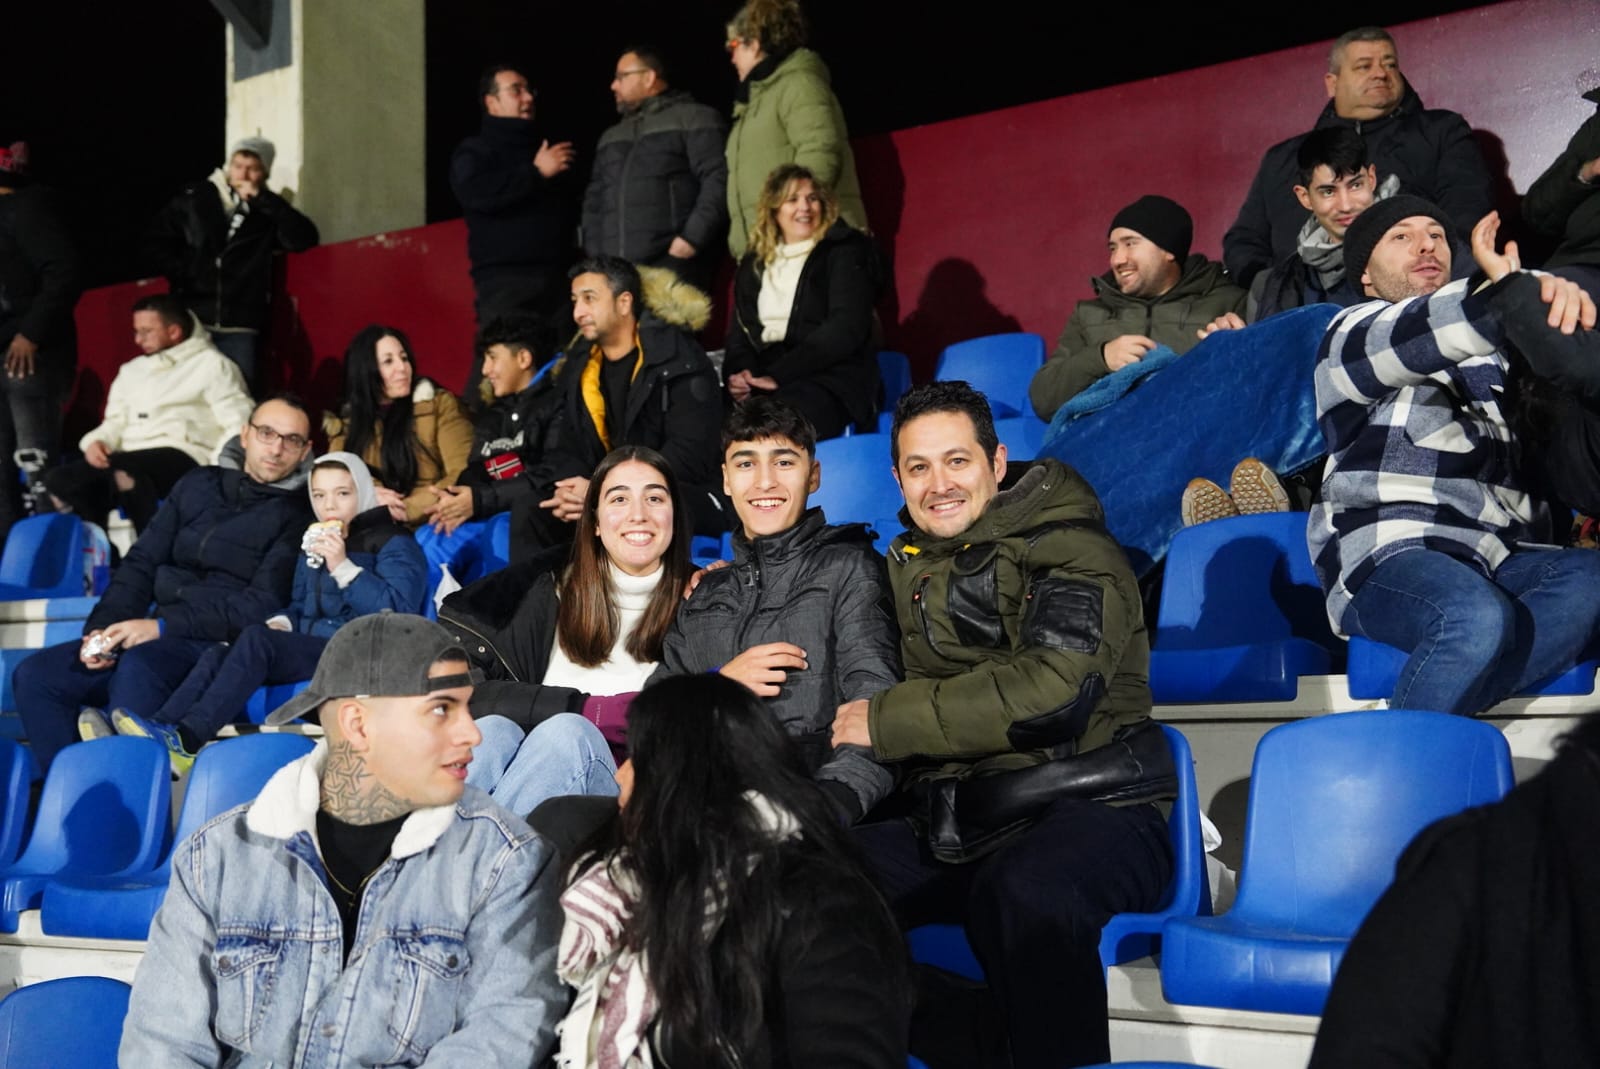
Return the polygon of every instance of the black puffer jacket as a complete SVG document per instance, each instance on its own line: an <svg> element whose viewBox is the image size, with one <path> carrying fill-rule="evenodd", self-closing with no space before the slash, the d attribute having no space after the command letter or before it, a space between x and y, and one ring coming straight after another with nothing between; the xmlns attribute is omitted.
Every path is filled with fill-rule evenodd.
<svg viewBox="0 0 1600 1069"><path fill-rule="evenodd" d="M243 628L264 620L290 602L292 581L304 530L313 518L302 474L271 486L255 482L241 471L209 466L190 471L177 482L153 521L135 543L83 627L85 635L119 621L152 615L163 623L163 635L231 642Z"/></svg>
<svg viewBox="0 0 1600 1069"><path fill-rule="evenodd" d="M1596 111L1576 132L1561 155L1529 188L1523 199L1521 212L1528 223L1540 232L1561 238L1561 244L1543 266L1556 267L1572 264L1600 265L1600 178L1586 184L1577 180L1577 173L1583 164L1600 156L1600 111ZM1583 98L1600 105L1600 87L1585 94Z"/></svg>
<svg viewBox="0 0 1600 1069"><path fill-rule="evenodd" d="M698 103L684 91L671 90L647 99L600 136L583 207L583 242L587 253L617 255L639 264L662 265L673 238L681 236L698 250L719 252L727 230L725 143L728 125L714 108Z"/></svg>
<svg viewBox="0 0 1600 1069"><path fill-rule="evenodd" d="M889 773L856 747L833 751L831 729L839 704L868 697L901 681L899 634L894 618L885 561L874 549L871 535L861 523L829 527L821 510L814 507L790 530L750 542L737 534L733 566L707 573L680 610L665 640L658 676L713 671L754 645L785 641L806 650L808 668L790 673L778 696L765 700L821 779L843 783L856 795L859 817L893 787Z"/></svg>
<svg viewBox="0 0 1600 1069"><path fill-rule="evenodd" d="M64 389L71 384L76 358L75 305L82 287L80 257L64 223L64 214L53 192L34 186L0 197L0 353L19 333L39 346L34 363L38 373L49 376L55 388Z"/></svg>
<svg viewBox="0 0 1600 1069"><path fill-rule="evenodd" d="M558 712L581 713L586 694L572 688L542 685L556 638L557 598L555 580L569 559L566 547L558 547L497 572L447 596L438 612L439 623L451 632L486 678L474 688L470 709L474 718L500 714L528 731Z"/></svg>
<svg viewBox="0 0 1600 1069"><path fill-rule="evenodd" d="M727 342L724 378L742 369L773 377L782 385L801 379L817 383L844 404L854 424L869 422L877 410L881 388L877 352L880 340L873 306L884 282L883 264L872 239L841 220L831 225L806 260L799 279L784 341L764 345L758 303L764 266L750 253L740 261L735 280L735 308Z"/></svg>
<svg viewBox="0 0 1600 1069"><path fill-rule="evenodd" d="M558 408L559 398L552 375L547 375L517 393L497 399L475 419L471 461L457 483L473 488L474 519L481 519L511 508L515 502L539 490L533 480L542 456L543 445ZM490 472L490 462L500 465L513 456L522 464L521 472L510 476L496 475Z"/></svg>
<svg viewBox="0 0 1600 1069"><path fill-rule="evenodd" d="M640 445L658 450L668 460L693 513L696 532L717 535L727 529L722 494L720 435L722 411L716 372L700 345L684 331L647 317L638 324L644 362L629 390L621 440L609 446ZM557 413L552 421L543 450L541 490L548 497L556 480L577 476L588 477L608 451L596 427L583 392L583 370L591 359L591 343L579 337L553 372L559 397Z"/></svg>
<svg viewBox="0 0 1600 1069"><path fill-rule="evenodd" d="M547 179L532 165L543 138L533 120L484 115L479 134L465 139L452 154L449 174L451 187L463 208L468 231L468 252L474 278L499 267L564 266L570 258L568 190L569 178L562 173Z"/></svg>
<svg viewBox="0 0 1600 1069"><path fill-rule="evenodd" d="M263 329L267 323L272 281L272 256L275 251L298 252L315 246L320 238L315 224L278 194L264 187L249 203L249 212L236 231L229 235L230 211L224 211L221 175L188 186L156 216L145 239L145 256L153 268L168 278L172 290L206 325Z"/></svg>
<svg viewBox="0 0 1600 1069"><path fill-rule="evenodd" d="M1362 135L1380 180L1393 173L1400 178L1402 192L1423 196L1440 206L1460 233L1466 234L1493 206L1491 179L1469 125L1457 112L1426 108L1413 88L1408 85L1396 110L1384 118L1366 122L1338 117L1330 100L1317 119L1314 128L1347 127ZM1247 288L1258 271L1272 266L1296 251L1298 232L1308 216L1292 191L1298 180L1297 152L1304 133L1276 144L1266 152L1235 222L1223 238L1224 263L1236 283Z"/></svg>

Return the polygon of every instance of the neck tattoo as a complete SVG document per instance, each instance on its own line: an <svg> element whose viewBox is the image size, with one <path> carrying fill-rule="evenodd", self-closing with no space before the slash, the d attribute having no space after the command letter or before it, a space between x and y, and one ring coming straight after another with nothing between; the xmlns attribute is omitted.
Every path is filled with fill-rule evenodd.
<svg viewBox="0 0 1600 1069"><path fill-rule="evenodd" d="M377 782L367 769L363 761L346 742L330 740L328 756L323 771L320 792L320 805L328 814L348 824L369 825L393 819L412 811L415 807Z"/></svg>

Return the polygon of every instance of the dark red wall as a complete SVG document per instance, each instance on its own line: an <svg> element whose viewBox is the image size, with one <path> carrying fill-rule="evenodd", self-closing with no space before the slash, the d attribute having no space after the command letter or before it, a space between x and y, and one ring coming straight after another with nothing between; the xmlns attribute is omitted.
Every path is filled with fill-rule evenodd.
<svg viewBox="0 0 1600 1069"><path fill-rule="evenodd" d="M855 149L873 227L893 257L895 289L882 306L889 344L909 352L924 377L943 345L980 334L1019 329L1055 336L1076 300L1088 295L1088 277L1104 269L1104 227L1118 208L1145 192L1161 192L1183 203L1196 219L1195 248L1214 257L1266 146L1310 127L1324 102L1325 47L1304 47L1013 109L856 140ZM1492 166L1504 176L1503 209L1540 173L1593 108L1578 95L1600 83L1600 4L1593 0L1519 0L1394 28L1405 73L1428 106L1459 110L1479 132ZM411 334L421 370L457 390L464 383L473 326L463 224L457 221L325 247L289 258L272 346L286 369L283 381L327 406L338 401L338 358L349 336L370 321L393 323ZM86 293L78 309L83 368L79 411L94 412L117 363L133 353L126 312L140 283Z"/></svg>

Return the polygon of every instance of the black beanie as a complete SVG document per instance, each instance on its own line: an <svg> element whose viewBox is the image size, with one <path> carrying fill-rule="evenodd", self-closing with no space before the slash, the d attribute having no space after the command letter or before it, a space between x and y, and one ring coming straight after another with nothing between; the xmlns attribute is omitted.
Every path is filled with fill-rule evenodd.
<svg viewBox="0 0 1600 1069"><path fill-rule="evenodd" d="M1347 228L1343 244L1346 277L1358 286L1374 248L1388 230L1403 219L1418 216L1431 218L1440 224L1445 232L1446 241L1453 249L1456 243L1456 235L1445 213L1429 200L1416 195L1400 194L1375 202L1361 213Z"/></svg>
<svg viewBox="0 0 1600 1069"><path fill-rule="evenodd" d="M1157 195L1146 195L1118 212L1108 228L1108 233L1120 227L1133 230L1172 255L1181 268L1187 260L1193 236L1192 218L1184 208L1171 199Z"/></svg>

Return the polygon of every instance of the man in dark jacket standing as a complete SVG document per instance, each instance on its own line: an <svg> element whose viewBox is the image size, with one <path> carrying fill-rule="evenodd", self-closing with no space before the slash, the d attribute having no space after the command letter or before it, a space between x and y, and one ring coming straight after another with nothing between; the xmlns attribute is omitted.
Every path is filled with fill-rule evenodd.
<svg viewBox="0 0 1600 1069"><path fill-rule="evenodd" d="M509 66L494 66L485 71L478 86L484 112L479 133L464 140L453 152L449 183L464 210L479 327L499 316L521 314L554 318L566 302L565 269L570 260L570 217L561 175L571 167L575 153L569 141L551 145L535 123L535 93L524 74ZM467 400L474 401L479 374L476 368L468 381Z"/></svg>
<svg viewBox="0 0 1600 1069"><path fill-rule="evenodd" d="M1030 401L1040 418L1049 421L1063 404L1101 378L1139 361L1160 345L1181 355L1198 343L1197 331L1227 312L1243 313L1247 294L1231 283L1221 265L1200 254L1189 254L1194 224L1184 207L1163 196L1146 195L1118 212L1108 228L1109 272L1091 280L1097 297L1077 304L1050 357L1029 385Z"/></svg>
<svg viewBox="0 0 1600 1069"><path fill-rule="evenodd" d="M641 265L666 267L701 289L709 289L727 227L725 146L727 126L715 109L697 102L686 92L669 88L663 58L653 48L637 47L624 52L617 62L611 87L622 120L601 134L583 205L582 230L584 248L589 255L615 255Z"/></svg>
<svg viewBox="0 0 1600 1069"><path fill-rule="evenodd" d="M839 708L832 733L835 745L863 745L879 761L898 763L902 785L898 809L858 828L857 837L903 927L962 923L999 1004L1016 1069L1087 1065L1109 1060L1106 992L1098 951L1100 930L1112 914L1153 909L1171 876L1170 845L1157 800L1173 796L1166 739L1149 718L1148 639L1136 582L1120 546L1107 534L1096 495L1077 473L1050 459L1037 462L1004 494L997 490L1007 465L986 400L965 382L934 382L911 390L897 404L891 446L907 530L890 546L889 573L900 629L906 681ZM1102 769L1122 764L1131 750L1143 759L1100 785L1120 788L1117 805L1063 776L1110 757Z"/></svg>
<svg viewBox="0 0 1600 1069"><path fill-rule="evenodd" d="M666 317L676 313L664 306L645 306L639 273L630 262L613 257L596 257L579 262L570 272L573 315L581 337L567 350L557 370L558 409L547 434L537 483L549 491L532 509L520 501L513 505L512 558L521 561L538 548L570 540L586 494L590 473L611 449L624 445L644 445L660 451L671 465L690 507L696 533L719 536L728 527L718 467L721 402L715 369L695 339Z"/></svg>
<svg viewBox="0 0 1600 1069"><path fill-rule="evenodd" d="M146 238L146 255L155 269L168 278L171 289L203 323L217 348L234 361L253 390L260 388L257 370L260 335L268 325L274 251L299 252L319 244L316 224L265 185L275 159L275 145L262 137L245 137L233 146L227 168L217 170L205 181L189 185L158 214Z"/></svg>
<svg viewBox="0 0 1600 1069"><path fill-rule="evenodd" d="M19 664L13 681L17 704L35 760L45 770L57 752L78 734L88 739L111 734L110 724L93 708L123 709L147 717L161 705L205 652L288 605L302 534L312 518L301 465L309 449L310 419L299 401L272 398L257 407L241 430L243 470L200 467L179 480L151 525L135 543L83 627L83 639L42 649Z"/></svg>
<svg viewBox="0 0 1600 1069"><path fill-rule="evenodd" d="M32 476L49 468L59 448L61 400L72 384L76 361L75 305L81 289L79 255L64 223L64 215L50 192L28 183L28 146L18 142L0 148L0 352L4 353L5 373L0 382L5 397L0 402L0 541L23 510L16 465Z"/></svg>
<svg viewBox="0 0 1600 1069"><path fill-rule="evenodd" d="M1325 81L1329 99L1314 128L1347 127L1362 135L1379 174L1399 176L1401 191L1426 197L1444 210L1459 232L1466 233L1492 206L1491 180L1469 126L1459 114L1441 109L1427 109L1400 72L1394 40L1380 27L1367 26L1342 34L1332 45ZM1305 215L1293 194L1298 146L1304 135L1297 135L1267 150L1236 221L1224 237L1224 263L1238 284L1249 287L1256 273L1294 254Z"/></svg>

